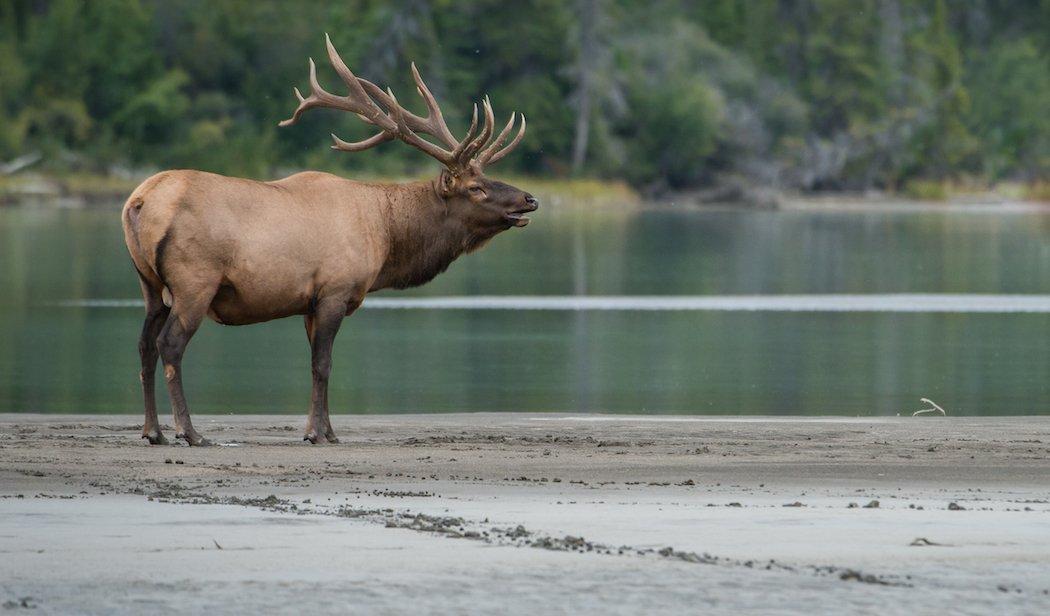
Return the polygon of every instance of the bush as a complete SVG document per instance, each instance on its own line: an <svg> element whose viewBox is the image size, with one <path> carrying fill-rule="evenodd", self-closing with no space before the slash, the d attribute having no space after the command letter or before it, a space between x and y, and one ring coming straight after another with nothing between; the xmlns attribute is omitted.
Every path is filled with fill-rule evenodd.
<svg viewBox="0 0 1050 616"><path fill-rule="evenodd" d="M947 183L943 181L933 180L922 180L917 179L908 181L904 186L902 193L910 198L925 201L946 201L949 195L949 189Z"/></svg>
<svg viewBox="0 0 1050 616"><path fill-rule="evenodd" d="M1050 181L1046 181L1040 180L1027 185L1025 187L1023 195L1026 200L1050 203Z"/></svg>

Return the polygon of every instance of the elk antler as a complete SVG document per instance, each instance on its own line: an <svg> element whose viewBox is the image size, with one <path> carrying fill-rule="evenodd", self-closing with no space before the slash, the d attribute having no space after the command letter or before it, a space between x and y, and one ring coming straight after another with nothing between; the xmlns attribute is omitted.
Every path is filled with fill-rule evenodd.
<svg viewBox="0 0 1050 616"><path fill-rule="evenodd" d="M477 157L477 161L483 166L497 162L509 153L517 146L524 136L526 128L526 121L523 113L520 115L521 123L518 132L510 144L503 148L499 149L506 139L515 122L515 112L512 112L510 119L504 128L497 136Z"/></svg>
<svg viewBox="0 0 1050 616"><path fill-rule="evenodd" d="M330 108L351 112L367 123L380 128L380 132L362 141L347 142L333 134L333 149L352 152L361 151L397 138L440 161L451 170L456 171L470 165L472 161L481 166L498 161L518 145L525 133L525 118L521 114L521 125L517 135L506 147L500 149L515 122L516 114L512 113L510 120L494 141L488 143L494 131L494 115L487 96L483 102L484 124L478 134L478 106L474 104L471 125L462 141L457 140L446 124L437 101L421 77L414 63L411 68L417 91L427 107L427 117L420 117L401 106L390 89L384 90L372 82L354 75L340 57L326 33L326 47L331 64L349 89L348 96L338 96L325 91L317 81L315 63L309 60L311 95L304 98L298 88L294 89L299 105L290 118L278 123L282 127L294 124L306 110L317 108ZM428 134L442 141L450 150L419 137L419 133Z"/></svg>

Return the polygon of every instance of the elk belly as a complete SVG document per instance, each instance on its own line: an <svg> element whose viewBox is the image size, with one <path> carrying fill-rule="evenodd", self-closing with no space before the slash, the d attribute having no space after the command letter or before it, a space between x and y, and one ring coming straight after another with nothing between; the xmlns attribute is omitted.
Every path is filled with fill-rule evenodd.
<svg viewBox="0 0 1050 616"><path fill-rule="evenodd" d="M208 316L219 323L226 325L243 325L262 322L299 314L304 314L309 310L311 295L307 289L297 289L293 291L251 285L239 286L228 282L221 285L209 307Z"/></svg>

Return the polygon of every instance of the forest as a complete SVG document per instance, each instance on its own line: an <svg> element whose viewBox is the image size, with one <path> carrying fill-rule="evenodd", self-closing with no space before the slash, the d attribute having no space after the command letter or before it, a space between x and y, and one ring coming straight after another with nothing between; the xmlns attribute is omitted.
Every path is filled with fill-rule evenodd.
<svg viewBox="0 0 1050 616"><path fill-rule="evenodd" d="M453 130L464 130L472 103L488 93L500 119L520 110L530 121L525 142L499 167L505 173L624 181L646 195L738 185L798 191L897 191L924 184L1046 183L1050 169L1050 0L571 0L346 0L338 2L290 2L251 0L2 0L0 12L0 163L32 156L36 168L54 172L137 173L168 167L189 167L266 179L305 167L376 176L412 176L434 166L414 149L390 144L358 156L330 151L329 132L346 139L367 137L367 128L354 118L332 112L309 114L294 129L276 127L297 106L291 87L307 88L307 57L317 59L320 82L336 93L342 89L324 54L325 31L357 74L393 88L401 101L420 110L408 66L414 61L441 103Z"/></svg>

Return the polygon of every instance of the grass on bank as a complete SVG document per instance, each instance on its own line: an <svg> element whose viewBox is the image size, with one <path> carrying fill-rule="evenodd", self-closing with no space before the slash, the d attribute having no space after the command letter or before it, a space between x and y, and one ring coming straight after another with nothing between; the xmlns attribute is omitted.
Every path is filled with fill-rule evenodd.
<svg viewBox="0 0 1050 616"><path fill-rule="evenodd" d="M119 199L123 201L144 178L118 176L78 172L76 173L50 174L29 173L6 176L0 174L0 203L37 199L41 200L69 198L89 201L98 200Z"/></svg>
<svg viewBox="0 0 1050 616"><path fill-rule="evenodd" d="M121 176L76 172L72 173L28 173L5 176L0 174L0 203L34 200L61 199L72 199L91 202L114 201L122 202L149 173ZM497 176L502 180L529 191L542 198L568 202L577 201L611 201L628 204L639 202L638 194L624 182L592 179L554 179L520 176ZM431 176L407 177L374 176L363 174L352 178L368 181L404 182L427 178ZM292 173L283 173L276 177L284 177Z"/></svg>
<svg viewBox="0 0 1050 616"><path fill-rule="evenodd" d="M1050 203L1050 181L1043 181L1042 180L1024 186L1024 199L1032 201Z"/></svg>
<svg viewBox="0 0 1050 616"><path fill-rule="evenodd" d="M906 198L921 201L944 202L956 199L996 197L1005 200L1050 203L1050 181L1038 180L1028 183L1007 182L991 185L970 181L911 180L902 187L899 195Z"/></svg>

